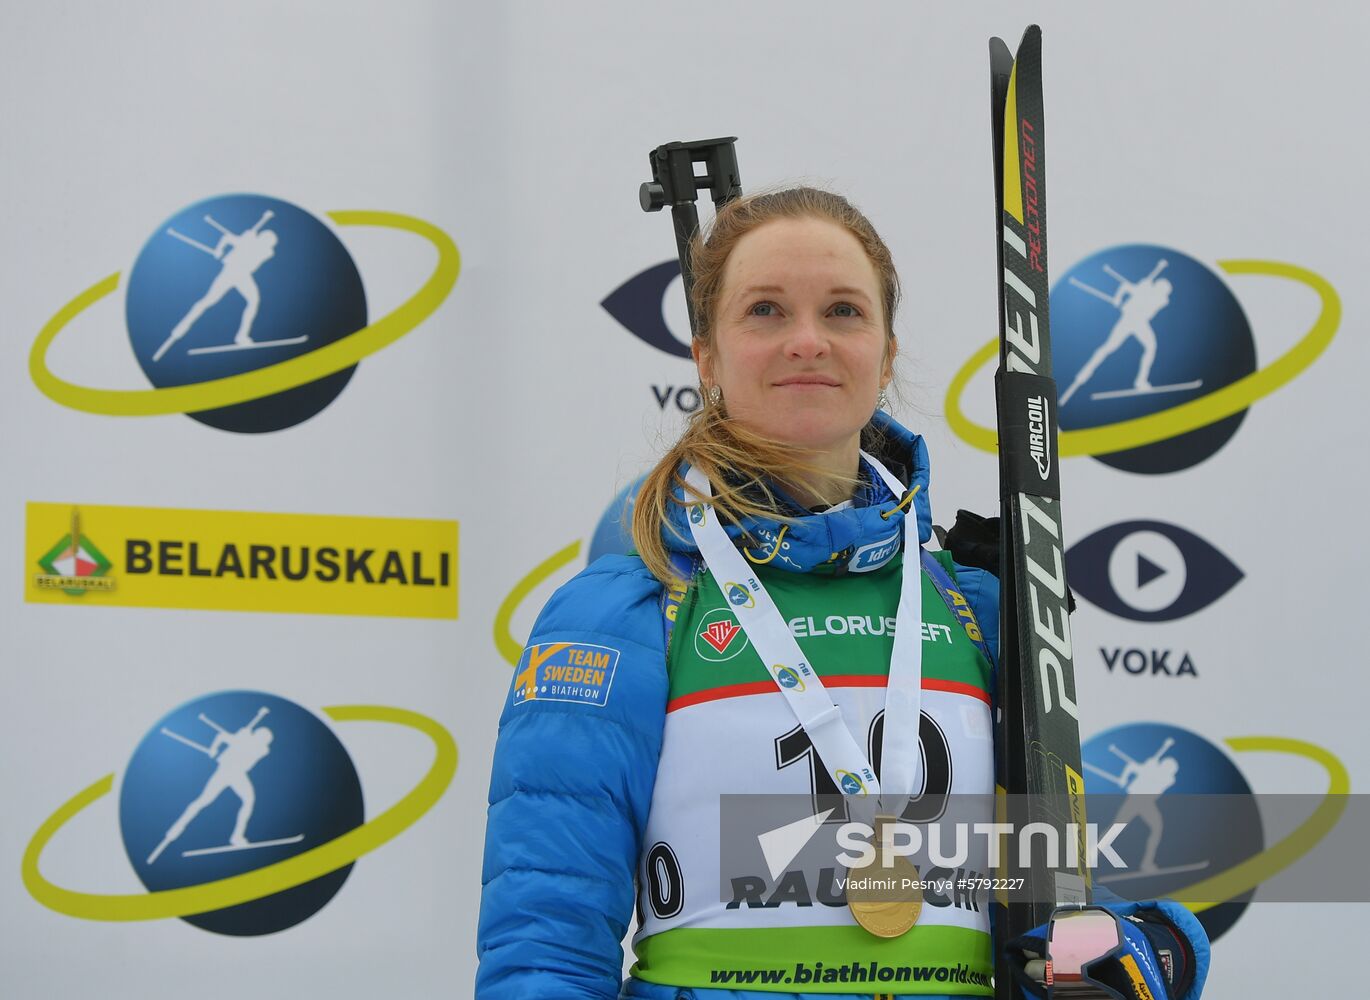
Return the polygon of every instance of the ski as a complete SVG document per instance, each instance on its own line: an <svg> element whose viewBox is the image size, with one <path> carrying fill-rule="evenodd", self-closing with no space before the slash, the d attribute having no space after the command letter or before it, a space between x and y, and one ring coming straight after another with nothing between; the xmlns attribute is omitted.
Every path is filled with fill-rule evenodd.
<svg viewBox="0 0 1370 1000"><path fill-rule="evenodd" d="M1003 819L1020 831L1026 823L1049 823L1064 846L1068 823L1078 824L1079 867L1051 867L1038 856L1028 866L1005 856L1010 865L1000 876L1023 880L1022 888L1000 893L995 902L996 998L1013 997L1012 979L1005 964L1004 943L1046 921L1056 904L1088 901L1089 883L1083 848L1084 829L1083 782L1061 524L1056 413L1057 393L1052 374L1048 315L1047 228L1040 27L1029 26L1014 56L1000 38L990 39L992 129L994 156L1000 340L1000 364L996 379L1001 496L1001 614L995 773Z"/></svg>
<svg viewBox="0 0 1370 1000"><path fill-rule="evenodd" d="M186 351L190 355L197 355L263 348L276 347L299 344L307 341L307 334L297 337L266 341L250 341L243 343L233 343L196 348Z"/></svg>
<svg viewBox="0 0 1370 1000"><path fill-rule="evenodd" d="M196 857L200 856L299 843L303 840L303 833L292 837L280 838L256 842L249 842L238 845L231 844L183 851L181 857Z"/></svg>

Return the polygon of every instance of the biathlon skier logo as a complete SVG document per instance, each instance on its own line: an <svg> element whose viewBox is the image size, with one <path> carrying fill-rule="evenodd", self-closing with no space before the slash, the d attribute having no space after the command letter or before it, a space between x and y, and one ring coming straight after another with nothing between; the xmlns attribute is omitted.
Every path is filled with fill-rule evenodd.
<svg viewBox="0 0 1370 1000"><path fill-rule="evenodd" d="M203 697L166 715L140 743L129 764L120 793L120 817L126 851L141 881L152 891L196 885L279 862L341 836L364 823L362 792L355 767L339 740L321 720L293 703L262 693L232 692ZM341 887L350 872L350 865L282 894L239 907L185 918L203 929L234 935L264 934L293 924L323 907Z"/></svg>
<svg viewBox="0 0 1370 1000"><path fill-rule="evenodd" d="M1318 764L1328 772L1328 796L1345 794L1350 780L1341 762L1319 746L1296 739L1260 736L1226 738L1227 751L1197 733L1166 723L1132 723L1106 730L1083 743L1082 756L1092 824L1125 826L1112 845L1128 866L1125 871L1099 875L1098 882L1131 900L1172 896L1183 900L1192 887L1198 899L1213 899L1207 893L1227 884L1223 902L1189 904L1213 940L1224 934L1245 911L1256 887L1287 867L1316 845L1325 832L1292 837L1282 830L1283 840L1267 849L1261 811L1247 779L1238 768L1231 753L1285 754ZM1221 811L1221 821L1215 821L1215 808Z"/></svg>
<svg viewBox="0 0 1370 1000"><path fill-rule="evenodd" d="M315 415L331 403L349 382L360 360L402 336L433 312L447 296L459 272L459 252L448 236L424 221L392 213L366 211L329 213L332 225L400 229L429 240L438 250L438 264L429 279L394 312L371 323L363 281L351 254L330 223L289 202L257 193L214 196L181 209L152 230L123 282L125 326L134 357L154 389L136 392L77 385L60 379L47 365L47 351L64 326L122 285L117 272L78 295L45 325L33 347L30 364L37 387L56 402L87 412L127 415L184 413L209 426L240 433L260 433L291 427Z"/></svg>
<svg viewBox="0 0 1370 1000"><path fill-rule="evenodd" d="M1073 275L1068 279L1072 286L1107 303L1121 313L1106 340L1090 357L1060 398L1061 406L1067 405L1074 393L1090 380L1104 362L1131 338L1135 338L1142 351L1132 388L1092 392L1091 399L1116 398L1131 395L1195 390L1203 385L1202 379L1162 386L1153 385L1149 379L1157 351L1157 338L1150 321L1170 303L1173 286L1169 280L1157 277L1169 263L1163 257L1140 282L1130 282L1105 262L1100 268L1119 284L1110 296Z"/></svg>
<svg viewBox="0 0 1370 1000"><path fill-rule="evenodd" d="M209 255L220 263L221 269L204 295L195 302L153 355L152 360L155 365L176 342L186 335L207 310L221 301L229 291L236 291L243 302L240 322L231 343L193 348L186 353L195 355L259 348L275 348L306 343L308 334L267 341L253 341L250 330L260 307L260 291L252 275L274 255L278 239L275 230L262 228L276 215L272 209L266 209L254 225L240 233L230 231L208 214L203 215L204 221L221 235L213 248L168 227L166 234L197 250Z"/></svg>
<svg viewBox="0 0 1370 1000"><path fill-rule="evenodd" d="M1162 474L1190 468L1210 458L1235 435L1251 405L1301 374L1330 343L1340 322L1341 306L1336 290L1318 274L1293 264L1259 260L1222 260L1210 266L1174 248L1152 244L1126 244L1100 250L1069 268L1052 287L1049 298L1053 368L1060 392L1055 417L1060 433L1056 455L1034 454L1040 473L1054 458L1087 455L1115 468L1141 474ZM1254 330L1229 283L1274 277L1315 292L1321 311L1295 344L1258 370ZM998 341L986 344L963 364L949 387L946 403L948 421L959 437L990 453L998 450L995 430L972 421L961 405L971 378L997 356Z"/></svg>
<svg viewBox="0 0 1370 1000"><path fill-rule="evenodd" d="M204 930L232 936L258 936L291 928L324 907L342 887L357 859L392 838L399 830L366 822L360 778L347 751L325 719L286 699L261 691L228 691L198 697L161 717L138 744L117 786L118 823L125 853L146 894L99 895L61 887L48 880L41 854L62 826L95 824L97 815L82 813L115 785L111 774L76 794L34 832L24 856L23 879L32 897L52 910L83 919L128 921L176 917ZM335 722L391 723L418 730L433 740L435 755L429 772L383 815L403 829L420 818L445 791L456 769L456 747L448 732L432 720L396 707L351 705L323 710Z"/></svg>
<svg viewBox="0 0 1370 1000"><path fill-rule="evenodd" d="M1053 289L1050 302L1057 376L1065 387L1059 398L1059 422L1064 431L1107 425L1159 412L1189 402L1248 376L1257 369L1251 326L1233 294L1215 274L1192 258L1170 248L1134 244L1101 251L1074 266ZM1176 471L1207 459L1234 435L1244 416L1244 410L1224 420L1161 443L1094 457L1107 464L1129 471L1151 473Z"/></svg>
<svg viewBox="0 0 1370 1000"><path fill-rule="evenodd" d="M728 582L723 585L722 590L730 604L736 607L751 609L755 604L753 596L747 588L735 582Z"/></svg>
<svg viewBox="0 0 1370 1000"><path fill-rule="evenodd" d="M174 214L150 237L132 268L128 283L126 323L134 354L148 379L158 388L192 384L266 368L336 342L368 325L368 309L361 277L347 249L329 227L312 215L284 201L252 195L233 195L209 199ZM275 430L300 422L327 406L345 388L356 366L290 389L277 398L189 414L195 419L220 429L249 433Z"/></svg>
<svg viewBox="0 0 1370 1000"><path fill-rule="evenodd" d="M192 857L238 850L257 849L299 843L304 839L303 834L249 842L246 831L256 803L255 789L248 775L249 771L270 753L274 735L270 729L259 725L270 709L263 705L246 725L231 733L203 713L198 713L197 719L216 733L209 745L202 745L166 727L159 729L162 735L207 756L216 766L201 792L179 816L147 859L147 865L153 865L166 849L184 834L189 824L207 807L213 804L225 790L233 791L240 803L233 828L225 844L184 851L182 857Z"/></svg>
<svg viewBox="0 0 1370 1000"><path fill-rule="evenodd" d="M865 784L860 777L853 773L845 770L840 770L834 773L834 778L842 792L847 795L865 795L867 791Z"/></svg>
<svg viewBox="0 0 1370 1000"><path fill-rule="evenodd" d="M1167 756L1175 742L1174 736L1167 736L1156 751L1142 761L1135 760L1112 743L1107 744L1107 750L1122 761L1122 770L1115 774L1087 761L1083 763L1087 771L1116 785L1126 793L1126 798L1111 822L1126 826L1134 819L1140 819L1148 831L1141 860L1135 867L1124 873L1099 877L1099 883L1107 884L1124 880L1200 870L1208 866L1208 860L1162 867L1155 860L1164 830L1164 822L1156 799L1175 785L1180 765L1173 755Z"/></svg>

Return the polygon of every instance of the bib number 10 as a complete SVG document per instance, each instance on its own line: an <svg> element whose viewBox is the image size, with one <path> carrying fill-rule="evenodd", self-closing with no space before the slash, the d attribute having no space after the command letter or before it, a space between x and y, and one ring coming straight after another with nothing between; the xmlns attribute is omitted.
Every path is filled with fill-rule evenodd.
<svg viewBox="0 0 1370 1000"><path fill-rule="evenodd" d="M912 796L900 816L901 821L913 824L925 824L937 820L945 811L952 781L952 761L949 741L934 719L924 712L920 717L919 744L923 766L924 786ZM833 811L825 823L847 822L849 816L845 799L831 774L822 764L802 726L796 727L775 739L776 765L778 770L807 760L815 815L832 807ZM867 753L878 778L881 774L884 714L883 708L873 718L867 734Z"/></svg>

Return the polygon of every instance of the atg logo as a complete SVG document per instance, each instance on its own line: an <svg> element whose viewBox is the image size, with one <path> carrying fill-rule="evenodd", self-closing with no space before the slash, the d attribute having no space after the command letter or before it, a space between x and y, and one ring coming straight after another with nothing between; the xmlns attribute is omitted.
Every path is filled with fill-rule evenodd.
<svg viewBox="0 0 1370 1000"><path fill-rule="evenodd" d="M115 775L107 775L72 797L39 827L28 845L22 864L24 883L34 899L56 911L84 919L120 921L177 917L205 930L236 936L263 935L295 926L325 906L341 888L355 862L414 823L441 797L456 771L457 751L450 734L433 720L405 710L375 706L337 706L324 711L333 722L367 721L396 724L419 730L433 741L436 756L427 774L394 806L367 823L360 781L347 750L323 718L282 697L258 691L230 691L199 697L158 719L137 746L120 782L118 797L119 832L131 867L148 892L141 895L99 895L59 888L39 871L42 852L54 835L112 789Z"/></svg>
<svg viewBox="0 0 1370 1000"><path fill-rule="evenodd" d="M1340 322L1341 308L1337 292L1319 275L1288 263L1230 259L1217 265L1228 276L1264 276L1290 279L1310 287L1321 299L1321 313L1306 334L1283 355L1258 370L1252 325L1225 280L1214 270L1172 247L1133 243L1100 251L1069 268L1050 291L1050 312L1054 370L1060 390L1058 455L1090 455L1113 467L1137 473L1158 474L1183 470L1208 459L1234 436L1249 406L1298 376L1328 346ZM998 340L986 344L964 364L949 386L946 405L949 423L960 437L985 451L996 452L996 432L967 418L960 401L972 376L998 354ZM1044 450L1034 456L1042 470L1051 459Z"/></svg>
<svg viewBox="0 0 1370 1000"><path fill-rule="evenodd" d="M460 264L457 247L445 233L420 219L384 212L333 212L329 217L335 226L375 226L401 230L431 241L438 253L438 264L426 283L404 303L384 317L370 318L363 282L350 253L331 225L287 201L258 194L232 194L207 199L180 210L157 226L147 239L124 285L126 327L133 355L153 389L140 392L83 387L62 380L46 365L49 346L67 324L119 287L120 274L114 274L83 292L48 322L33 345L29 366L37 387L58 403L89 412L116 415L184 413L209 426L242 433L273 431L296 425L323 410L349 382L359 361L412 330L443 302L456 280Z"/></svg>

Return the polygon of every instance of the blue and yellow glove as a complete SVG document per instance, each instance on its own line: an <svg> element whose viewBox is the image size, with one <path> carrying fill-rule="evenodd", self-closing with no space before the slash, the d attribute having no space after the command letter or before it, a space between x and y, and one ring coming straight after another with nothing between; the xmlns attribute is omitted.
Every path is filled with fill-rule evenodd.
<svg viewBox="0 0 1370 1000"><path fill-rule="evenodd" d="M1059 992L1119 1000L1198 1000L1207 973L1209 961L1208 939L1201 925L1186 909L1168 901L1126 902L1119 900L1105 906L1063 907L1054 912L1050 922L1008 943L1008 951L1014 975L1027 997L1048 997L1048 987L1055 987Z"/></svg>

